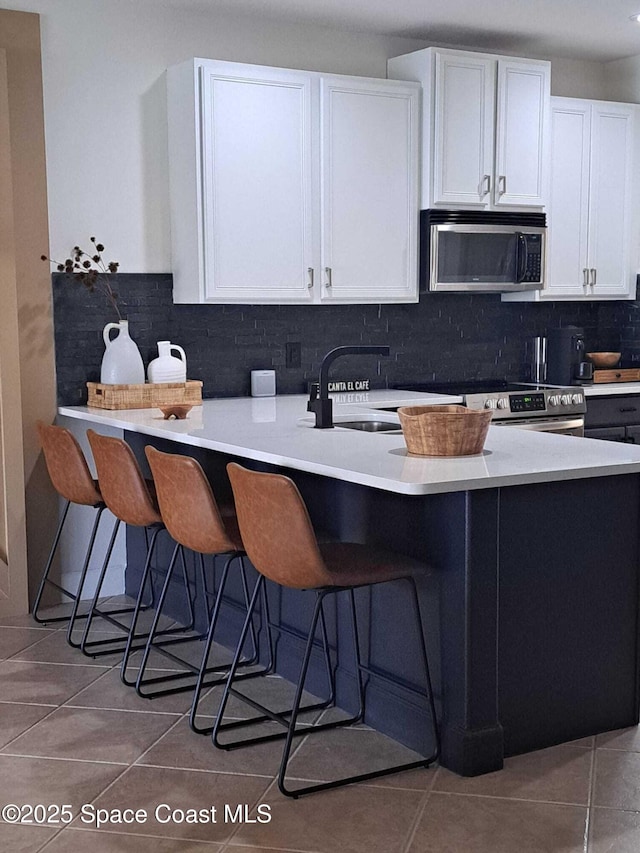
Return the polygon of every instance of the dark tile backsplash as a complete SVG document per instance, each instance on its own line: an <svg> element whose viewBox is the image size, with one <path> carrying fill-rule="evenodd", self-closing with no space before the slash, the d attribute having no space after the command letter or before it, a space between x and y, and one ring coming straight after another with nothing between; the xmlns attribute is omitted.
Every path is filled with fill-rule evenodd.
<svg viewBox="0 0 640 853"><path fill-rule="evenodd" d="M170 274L119 274L112 279L120 297L122 315L130 321L130 332L141 351L145 366L157 355L156 341L167 339L184 347L187 355L189 379L203 379L205 397L241 396L249 393L251 369L275 368L278 394L306 392L308 382L316 379L323 355L334 346L349 344L389 344L392 356L376 361L369 356L345 358L332 369L332 378L370 377L373 388L411 381L499 378L528 379L531 339L556 326L574 324L585 328L589 348L622 350L640 358L640 345L636 345L636 332L640 327L640 304L636 302L590 303L506 303L494 294L423 294L418 304L319 306L174 305L172 301L172 278ZM60 404L75 405L86 402L86 380L98 381L103 351L102 328L116 317L103 295L89 292L62 274L53 274L53 285L58 395ZM301 342L301 368L285 367L286 342Z"/></svg>

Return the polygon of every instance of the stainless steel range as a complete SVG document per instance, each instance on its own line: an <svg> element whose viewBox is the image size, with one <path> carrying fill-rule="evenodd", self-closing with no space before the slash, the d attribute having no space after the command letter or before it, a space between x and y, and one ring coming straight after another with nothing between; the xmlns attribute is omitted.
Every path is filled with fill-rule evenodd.
<svg viewBox="0 0 640 853"><path fill-rule="evenodd" d="M401 385L403 390L449 394L463 397L464 404L471 409L493 409L493 424L517 427L532 430L582 436L584 432L584 416L586 405L583 389L576 387L561 387L537 384L512 383L498 380L464 383L417 383Z"/></svg>

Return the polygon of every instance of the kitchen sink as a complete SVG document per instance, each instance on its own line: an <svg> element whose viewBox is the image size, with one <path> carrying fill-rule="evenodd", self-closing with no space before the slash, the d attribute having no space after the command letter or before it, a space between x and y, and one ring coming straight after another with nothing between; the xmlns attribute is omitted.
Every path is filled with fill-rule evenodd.
<svg viewBox="0 0 640 853"><path fill-rule="evenodd" d="M385 413L375 414L371 412L353 413L339 414L333 416L333 424L336 429L350 429L373 433L386 433L392 435L402 434L400 422L390 413L389 417L385 417ZM298 425L305 427L314 427L314 417L305 417L298 420Z"/></svg>
<svg viewBox="0 0 640 853"><path fill-rule="evenodd" d="M340 421L335 424L336 427L360 430L368 432L386 432L398 434L403 432L399 424L387 421L373 420L354 420L352 421Z"/></svg>

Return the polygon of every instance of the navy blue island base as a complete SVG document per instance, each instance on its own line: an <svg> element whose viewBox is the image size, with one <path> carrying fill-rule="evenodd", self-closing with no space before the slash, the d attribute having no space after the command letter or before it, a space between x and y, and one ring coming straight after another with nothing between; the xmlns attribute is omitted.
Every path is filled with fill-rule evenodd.
<svg viewBox="0 0 640 853"><path fill-rule="evenodd" d="M297 481L315 525L344 540L378 543L424 561L431 567L419 583L442 737L441 765L461 775L472 776L500 769L505 757L639 723L638 658L640 475L630 474L419 496L402 495L329 478L235 458L250 468L284 472ZM368 724L425 754L430 752L428 711L412 689L421 686L420 660L405 615L410 605L403 584L388 584L360 594L358 602L366 626L366 659L373 672L367 685ZM144 445L195 456L202 464L219 498L230 496L224 465L234 457L128 431L125 435L140 461L144 462ZM337 660L338 705L350 711L356 700L349 631L336 628L349 622L329 618L330 641ZM270 593L274 621L304 630L311 615L312 596L272 589ZM277 645L277 670L285 676L296 679L304 644L283 633ZM127 590L136 590L144 547L139 531L128 531ZM242 610L230 607L221 628L221 638L232 646L242 619ZM319 654L310 671L308 689L321 695L325 689L323 662ZM183 601L177 588L171 602L173 615L180 617ZM241 590L230 588L230 599L240 601ZM169 542L160 551L160 560L168 560Z"/></svg>

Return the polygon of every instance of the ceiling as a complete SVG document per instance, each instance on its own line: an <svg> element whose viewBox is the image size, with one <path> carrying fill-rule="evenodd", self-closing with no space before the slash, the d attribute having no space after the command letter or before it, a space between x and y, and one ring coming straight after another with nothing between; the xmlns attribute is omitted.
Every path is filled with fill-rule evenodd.
<svg viewBox="0 0 640 853"><path fill-rule="evenodd" d="M628 20L633 13L640 13L640 0L160 0L166 4L195 9L250 14L263 19L314 24L375 34L413 38L440 45L449 45L541 57L557 56L604 61L640 54L640 24Z"/></svg>

